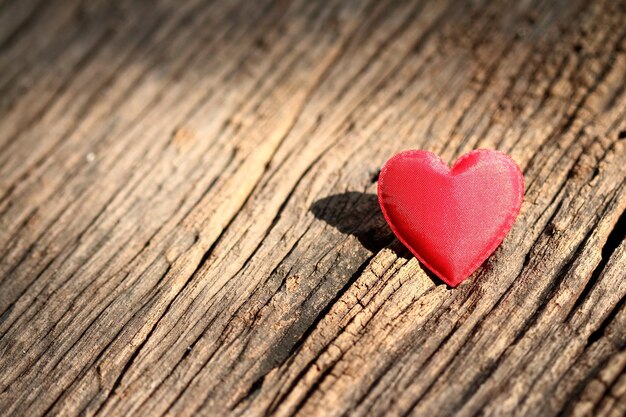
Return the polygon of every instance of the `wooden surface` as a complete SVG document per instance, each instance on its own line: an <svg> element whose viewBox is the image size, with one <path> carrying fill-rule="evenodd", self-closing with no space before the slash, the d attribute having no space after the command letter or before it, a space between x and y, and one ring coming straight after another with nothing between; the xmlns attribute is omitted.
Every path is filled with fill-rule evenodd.
<svg viewBox="0 0 626 417"><path fill-rule="evenodd" d="M626 5L624 1L308 1L161 1L1 0L0 9L0 416L323 415L610 416L626 414ZM378 209L375 196L377 172L386 159L402 149L419 148L437 152L448 162L479 146L510 152L524 172L527 190L521 214L504 243L470 279L454 290L432 277L394 240Z"/></svg>

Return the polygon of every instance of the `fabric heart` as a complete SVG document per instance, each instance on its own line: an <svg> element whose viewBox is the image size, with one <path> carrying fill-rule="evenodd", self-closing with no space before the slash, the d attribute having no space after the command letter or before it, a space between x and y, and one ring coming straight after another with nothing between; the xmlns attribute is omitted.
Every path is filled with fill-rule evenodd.
<svg viewBox="0 0 626 417"><path fill-rule="evenodd" d="M404 151L390 158L380 172L378 187L378 200L385 218L398 239L426 266L450 286L456 286L471 275L495 250L502 241L512 226L521 206L524 190L523 176L517 164L507 155L494 150L480 149L466 154L459 158L451 170L441 158L431 152L416 150Z"/></svg>

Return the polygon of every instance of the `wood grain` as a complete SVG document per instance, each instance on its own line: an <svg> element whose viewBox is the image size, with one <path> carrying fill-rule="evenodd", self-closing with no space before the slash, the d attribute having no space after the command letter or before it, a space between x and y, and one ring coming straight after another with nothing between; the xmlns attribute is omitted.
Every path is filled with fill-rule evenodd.
<svg viewBox="0 0 626 417"><path fill-rule="evenodd" d="M338 1L160 1L1 0L0 9L0 416L213 416L314 415L626 416L626 3L622 1ZM502 245L469 280L453 290L432 276L394 239L378 209L375 195L378 168L396 151L414 148L431 150L450 162L469 150L486 147L508 152L524 171L526 194L521 214Z"/></svg>

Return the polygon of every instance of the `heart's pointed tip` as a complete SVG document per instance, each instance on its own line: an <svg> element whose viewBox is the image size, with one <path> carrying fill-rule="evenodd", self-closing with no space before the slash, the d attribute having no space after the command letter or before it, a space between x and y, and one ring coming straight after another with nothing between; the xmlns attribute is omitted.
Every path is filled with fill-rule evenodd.
<svg viewBox="0 0 626 417"><path fill-rule="evenodd" d="M453 288L455 288L458 286L470 276L450 276L452 277L444 276L439 276L440 279L449 286Z"/></svg>

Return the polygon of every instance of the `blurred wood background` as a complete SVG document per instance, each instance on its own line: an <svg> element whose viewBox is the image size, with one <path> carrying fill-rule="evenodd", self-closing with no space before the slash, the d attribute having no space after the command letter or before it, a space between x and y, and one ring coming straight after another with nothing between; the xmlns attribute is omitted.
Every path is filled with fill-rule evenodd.
<svg viewBox="0 0 626 417"><path fill-rule="evenodd" d="M626 6L625 1L348 1L0 0L0 416L266 416L375 416L379 415L540 416L625 415L626 409ZM391 154L410 148L433 150L449 162L480 146L508 152L523 169L527 190L520 217L500 248L470 279L454 290L429 275L391 235L380 214L375 197L378 170Z"/></svg>

